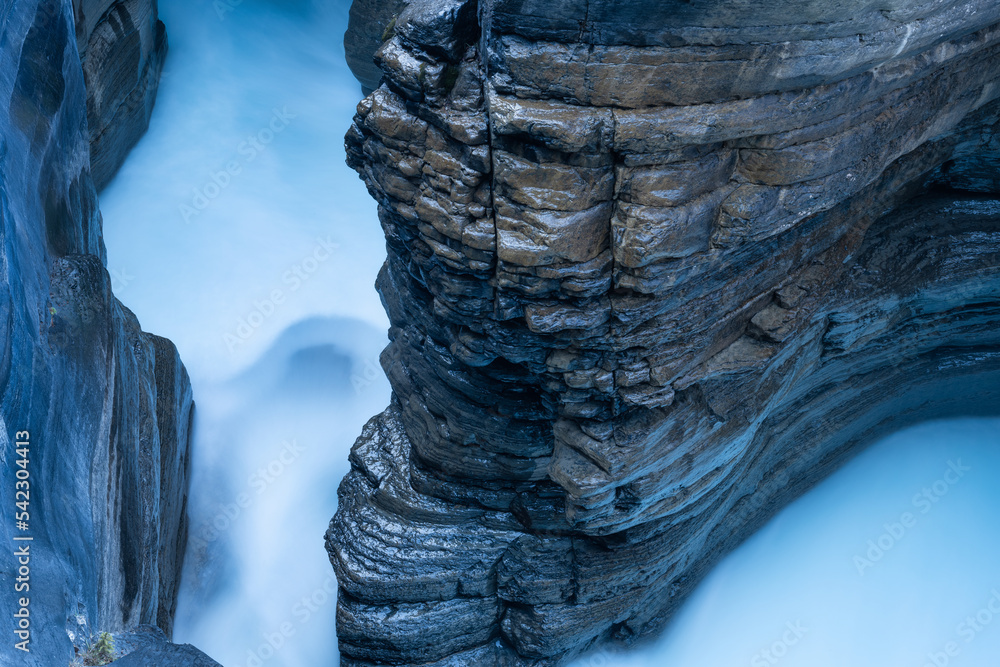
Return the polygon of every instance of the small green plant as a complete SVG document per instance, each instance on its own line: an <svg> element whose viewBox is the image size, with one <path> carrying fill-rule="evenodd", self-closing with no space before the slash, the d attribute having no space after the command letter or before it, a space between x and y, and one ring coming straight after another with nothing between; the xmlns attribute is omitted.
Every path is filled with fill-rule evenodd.
<svg viewBox="0 0 1000 667"><path fill-rule="evenodd" d="M116 659L116 651L113 636L109 633L105 632L101 632L96 639L89 642L85 652L77 657L71 665L71 667L88 667L108 665Z"/></svg>
<svg viewBox="0 0 1000 667"><path fill-rule="evenodd" d="M387 25L384 30L381 38L383 43L389 40L395 35L395 30L397 18L398 17L394 16Z"/></svg>

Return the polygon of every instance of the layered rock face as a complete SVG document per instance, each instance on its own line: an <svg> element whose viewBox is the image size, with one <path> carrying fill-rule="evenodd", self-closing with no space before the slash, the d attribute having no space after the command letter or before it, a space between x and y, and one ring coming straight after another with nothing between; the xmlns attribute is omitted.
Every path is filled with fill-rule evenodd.
<svg viewBox="0 0 1000 667"><path fill-rule="evenodd" d="M382 361L394 389L393 405L370 422L355 446L326 543L339 581L338 633L344 665L557 665L604 640L627 641L661 627L708 568L781 508L872 440L916 421L949 415L1000 413L1000 5L984 0L801 2L670 2L489 0L483 3L421 0L409 3L375 56L385 79L362 103L347 139L349 159L378 203L389 254L377 285L393 325Z"/></svg>
<svg viewBox="0 0 1000 667"><path fill-rule="evenodd" d="M87 117L90 134L92 178L98 190L103 189L116 173L130 150L146 131L155 100L160 75L166 55L167 41L164 25L158 18L156 0L73 0L76 34L87 92Z"/></svg>
<svg viewBox="0 0 1000 667"><path fill-rule="evenodd" d="M144 622L171 631L187 528L186 505L193 403L187 375L171 342L143 332L136 318L112 294L90 161L87 94L75 37L73 9L68 1L0 2L2 67L0 83L0 171L0 321L4 322L0 345L0 497L5 515L0 527L7 549L1 560L3 664L40 666L67 665L92 632L123 630ZM30 654L14 648L21 596L30 600ZM15 523L15 481L24 480L19 460L26 457L29 483L25 524ZM29 550L28 563L13 554L21 546ZM14 542L12 538L28 536L32 541ZM29 587L14 589L16 579Z"/></svg>

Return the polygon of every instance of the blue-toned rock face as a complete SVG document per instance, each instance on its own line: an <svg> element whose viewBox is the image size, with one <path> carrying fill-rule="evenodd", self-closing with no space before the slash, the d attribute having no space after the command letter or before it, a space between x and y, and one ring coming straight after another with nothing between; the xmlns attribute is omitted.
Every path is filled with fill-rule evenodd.
<svg viewBox="0 0 1000 667"><path fill-rule="evenodd" d="M380 87L364 100L347 138L350 159L378 203L390 253L378 285L392 322L391 343L382 358L396 398L359 438L327 538L341 588L337 628L344 665L555 665L603 639L628 640L662 625L711 565L782 507L876 437L920 419L1000 412L1000 5L987 0L788 2L441 2L414 0L386 29L375 59L384 74ZM377 31L353 21L352 31Z"/></svg>
<svg viewBox="0 0 1000 667"><path fill-rule="evenodd" d="M68 1L0 3L0 63L0 292L0 463L0 498L5 511L0 526L5 553L0 558L0 600L4 610L17 610L22 597L28 599L29 623L5 612L1 622L3 663L49 667L68 664L75 651L99 631L115 632L143 623L171 629L186 532L188 446L193 403L186 373L171 342L143 332L134 316L114 298L104 260L100 215L91 170L88 100L77 44L79 36L100 33L102 22L81 31ZM29 654L14 647L15 630L30 630ZM118 3L102 21L113 22L127 11ZM110 116L101 132L114 134L120 118ZM95 62L95 45L90 43L90 63L99 73L106 64ZM124 23L118 23L117 37L129 35ZM29 550L15 559L14 547ZM119 83L102 80L106 91ZM15 500L27 502L15 510Z"/></svg>

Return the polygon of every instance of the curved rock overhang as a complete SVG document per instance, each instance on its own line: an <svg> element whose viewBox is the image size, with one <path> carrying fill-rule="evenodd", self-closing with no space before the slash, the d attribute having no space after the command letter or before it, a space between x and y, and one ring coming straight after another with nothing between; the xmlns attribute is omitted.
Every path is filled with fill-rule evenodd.
<svg viewBox="0 0 1000 667"><path fill-rule="evenodd" d="M131 150L147 130L167 52L167 38L164 24L159 20L156 0L72 0L77 40L87 94L87 114L91 159L91 172L96 188L100 191L110 182Z"/></svg>

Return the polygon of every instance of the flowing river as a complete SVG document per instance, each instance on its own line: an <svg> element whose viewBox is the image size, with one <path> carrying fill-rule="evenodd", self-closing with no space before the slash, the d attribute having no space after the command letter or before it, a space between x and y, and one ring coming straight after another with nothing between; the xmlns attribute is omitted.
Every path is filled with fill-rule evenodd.
<svg viewBox="0 0 1000 667"><path fill-rule="evenodd" d="M101 198L108 257L116 295L136 313L145 329L175 341L191 375L197 405L188 548L174 640L196 644L227 667L314 667L336 664L335 583L322 541L351 446L366 420L388 404L389 387L377 363L389 326L372 284L386 253L374 203L344 160L343 139L361 92L342 54L349 1L175 0L159 5L171 46L150 128ZM1000 483L1000 420L959 420L919 426L876 445L783 512L711 573L664 634L628 656L599 653L576 662L580 667L903 666L993 667L1000 652Z"/></svg>
<svg viewBox="0 0 1000 667"><path fill-rule="evenodd" d="M176 1L160 3L171 46L151 126L101 200L114 292L136 313L145 328L175 341L191 375L197 407L190 509L190 534L174 639L195 644L227 667L262 665L282 667L336 664L335 583L322 537L336 508L336 487L348 468L347 452L366 421L389 404L389 388L377 361L389 326L373 285L386 253L374 202L344 160L343 137L362 93L345 62L342 44L350 2Z"/></svg>

